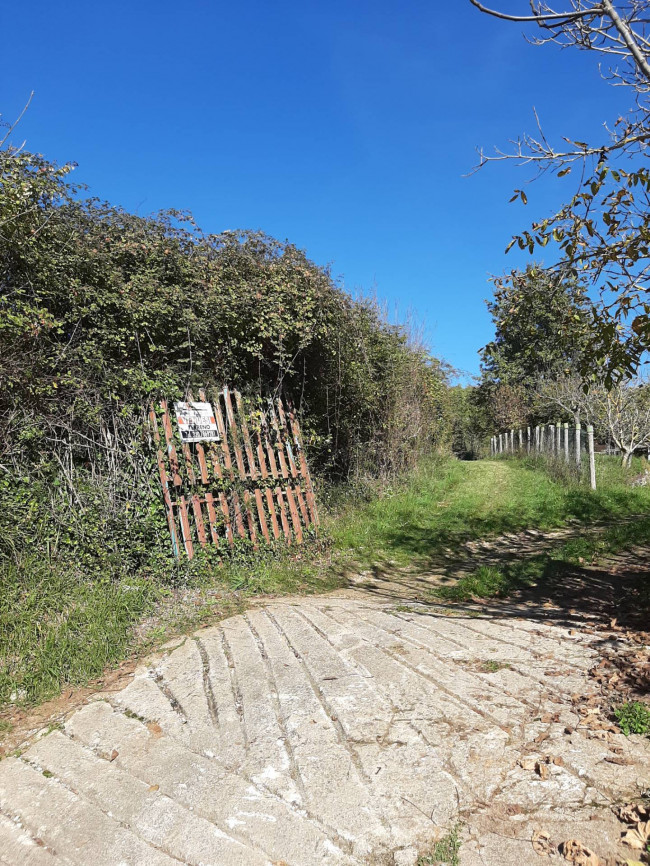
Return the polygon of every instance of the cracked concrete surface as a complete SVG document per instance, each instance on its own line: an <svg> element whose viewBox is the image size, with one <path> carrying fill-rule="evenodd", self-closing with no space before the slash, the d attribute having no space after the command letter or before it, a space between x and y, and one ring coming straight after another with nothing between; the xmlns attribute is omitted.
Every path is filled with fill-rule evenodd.
<svg viewBox="0 0 650 866"><path fill-rule="evenodd" d="M547 831L556 843L576 837L604 858L621 856L620 825L609 807L650 788L650 751L646 740L614 734L601 737L585 726L578 706L599 688L588 672L598 658L593 635L546 622L409 606L350 592L327 596L276 601L202 630L141 668L123 691L102 695L71 716L63 727L39 738L22 755L0 761L0 862L14 866L223 864L388 864L408 866L462 820L461 866L524 866L557 860L536 854L530 841L535 830Z"/></svg>

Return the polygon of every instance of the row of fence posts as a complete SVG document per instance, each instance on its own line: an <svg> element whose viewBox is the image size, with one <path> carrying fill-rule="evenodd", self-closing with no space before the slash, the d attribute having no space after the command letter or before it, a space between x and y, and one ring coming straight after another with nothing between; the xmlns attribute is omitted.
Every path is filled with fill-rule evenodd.
<svg viewBox="0 0 650 866"><path fill-rule="evenodd" d="M586 441L583 447L583 429L580 423L573 427L567 422L558 422L531 427L509 430L491 437L491 454L533 454L537 453L551 455L568 463L573 459L579 471L581 470L583 450L588 452L590 481L591 489L596 490L596 481L593 424L586 425Z"/></svg>

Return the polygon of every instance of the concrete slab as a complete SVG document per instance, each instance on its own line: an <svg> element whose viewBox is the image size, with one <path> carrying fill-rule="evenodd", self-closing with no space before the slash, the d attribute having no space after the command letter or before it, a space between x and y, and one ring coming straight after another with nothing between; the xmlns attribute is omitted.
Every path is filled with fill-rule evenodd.
<svg viewBox="0 0 650 866"><path fill-rule="evenodd" d="M462 824L461 866L525 866L542 862L531 841L537 832L547 832L555 845L575 837L604 858L621 857L620 826L609 805L634 797L650 787L650 744L642 739L610 733L601 737L584 725L580 708L599 688L588 672L598 658L591 634L517 617L464 615L347 592L336 595L274 602L209 628L164 653L121 691L104 695L72 715L63 727L34 743L19 757L0 761L0 863L16 866L179 866L366 864L412 866L458 823ZM562 861L552 853L546 862Z"/></svg>

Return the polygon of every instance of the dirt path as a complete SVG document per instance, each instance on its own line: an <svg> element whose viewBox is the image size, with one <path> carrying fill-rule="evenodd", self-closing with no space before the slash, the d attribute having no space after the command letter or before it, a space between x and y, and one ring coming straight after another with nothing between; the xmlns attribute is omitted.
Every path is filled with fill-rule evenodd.
<svg viewBox="0 0 650 866"><path fill-rule="evenodd" d="M98 696L18 756L0 761L0 861L15 866L189 864L413 864L461 821L461 866L515 866L566 861L556 853L542 859L532 840L553 846L575 839L597 852L603 863L622 863L632 852L620 844L621 826L611 804L636 798L650 787L650 747L647 740L615 733L599 709L607 703L600 680L589 673L617 640L552 615L534 616L533 606L462 609L414 604L405 580L401 592L385 597L361 587L327 596L273 601L199 632L138 669L127 687Z"/></svg>

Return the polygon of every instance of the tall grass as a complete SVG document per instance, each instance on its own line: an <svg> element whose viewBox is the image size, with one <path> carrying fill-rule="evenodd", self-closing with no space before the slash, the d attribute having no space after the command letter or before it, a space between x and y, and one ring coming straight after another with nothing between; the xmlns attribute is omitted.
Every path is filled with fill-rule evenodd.
<svg viewBox="0 0 650 866"><path fill-rule="evenodd" d="M650 511L650 490L644 487L632 488L629 481L639 469L623 470L616 458L598 455L599 489L594 492L571 478L553 477L545 465L531 458L464 462L445 459L431 460L404 478L400 484L378 499L344 508L330 526L335 548L347 551L358 564L387 562L425 566L436 555L465 541L533 528L543 530L558 528L574 522L587 526Z"/></svg>

